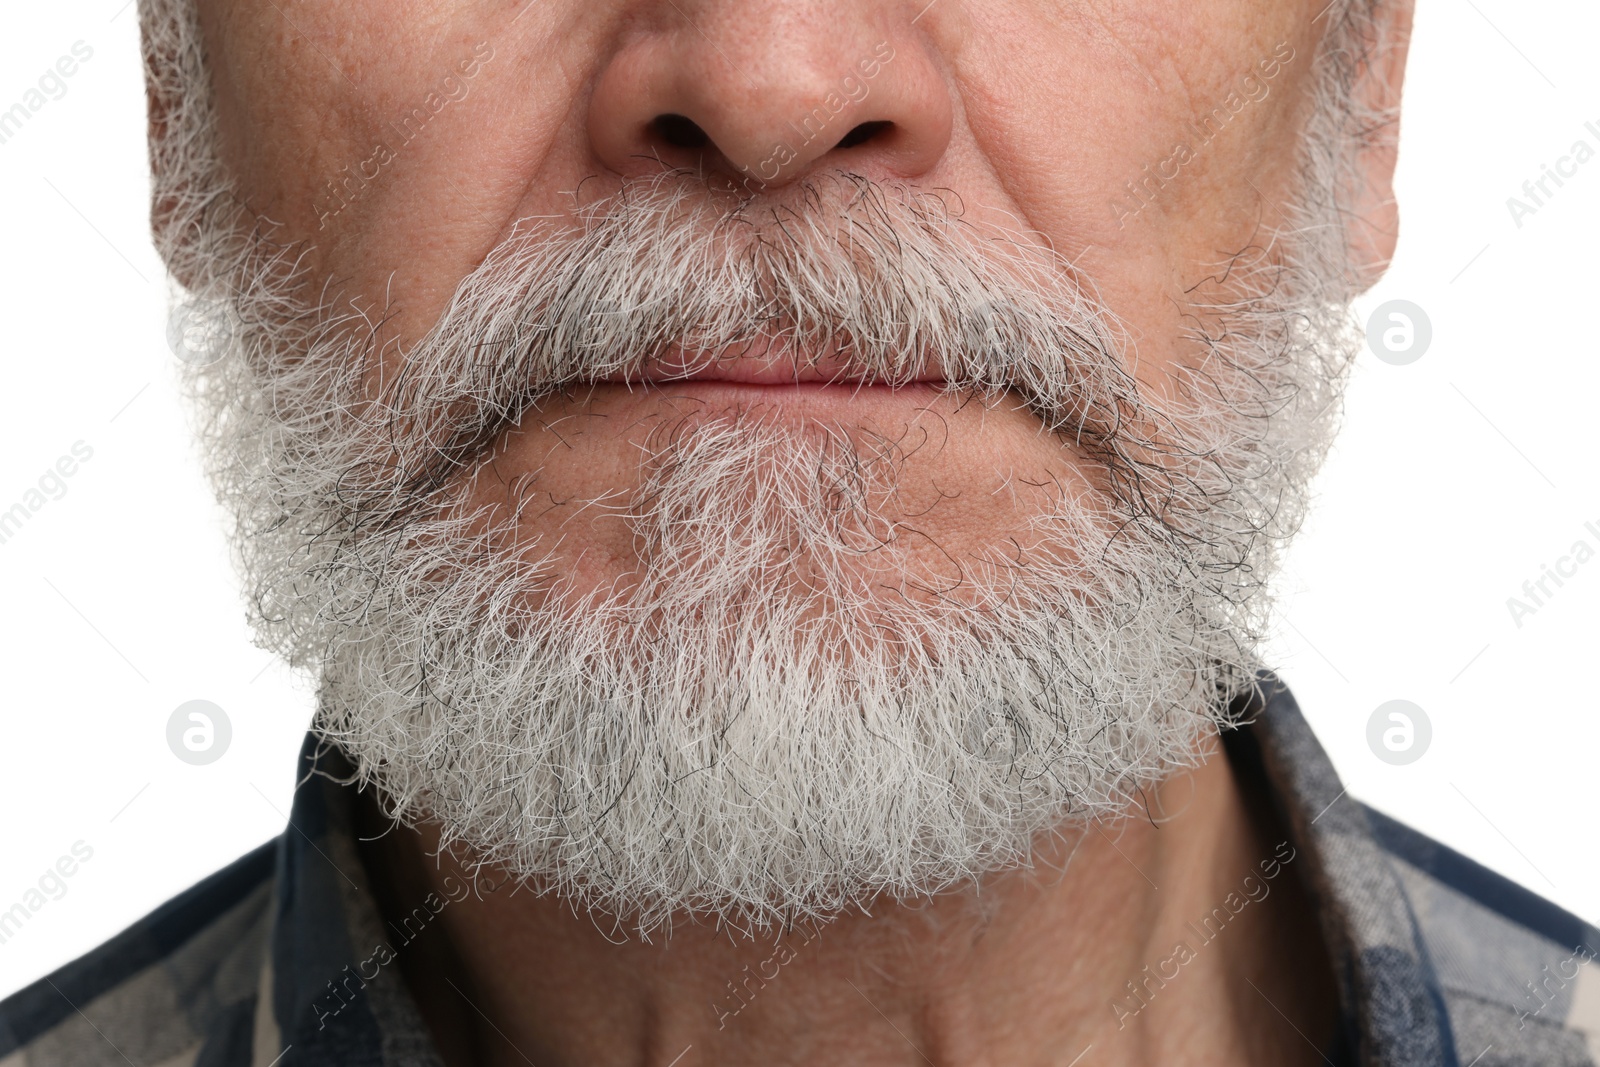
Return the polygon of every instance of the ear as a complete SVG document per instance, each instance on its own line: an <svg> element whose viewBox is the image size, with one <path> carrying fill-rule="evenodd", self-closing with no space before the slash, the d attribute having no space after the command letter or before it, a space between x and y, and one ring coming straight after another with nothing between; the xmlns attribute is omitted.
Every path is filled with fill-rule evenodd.
<svg viewBox="0 0 1600 1067"><path fill-rule="evenodd" d="M1350 98L1352 109L1346 133L1356 141L1353 172L1347 176L1346 200L1350 210L1346 221L1351 263L1358 293L1366 291L1382 277L1393 258L1399 230L1399 210L1394 194L1393 179L1397 160L1402 88L1411 35L1414 0L1354 0L1346 18L1371 17L1370 24L1351 35L1352 46L1361 50L1351 57L1353 64ZM1370 3L1370 16L1360 10Z"/></svg>

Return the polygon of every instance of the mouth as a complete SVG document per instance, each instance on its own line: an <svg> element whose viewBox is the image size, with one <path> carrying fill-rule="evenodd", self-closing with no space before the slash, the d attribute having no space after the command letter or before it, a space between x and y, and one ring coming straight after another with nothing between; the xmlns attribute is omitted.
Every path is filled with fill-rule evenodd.
<svg viewBox="0 0 1600 1067"><path fill-rule="evenodd" d="M673 351L630 372L596 378L586 389L591 395L631 393L648 405L652 396L680 415L723 411L760 412L763 419L808 426L866 425L898 428L917 421L952 388L941 372L912 366L867 372L856 363L840 358L806 358L788 354L754 356L743 352L721 358Z"/></svg>
<svg viewBox="0 0 1600 1067"><path fill-rule="evenodd" d="M751 387L777 391L792 387L802 390L897 390L913 387L944 389L947 385L945 373L929 359L907 357L897 368L865 370L839 351L806 356L795 353L790 346L775 346L769 343L756 350L749 348L725 354L694 352L676 346L636 368L603 376L596 383L638 386L678 386L698 384Z"/></svg>
<svg viewBox="0 0 1600 1067"><path fill-rule="evenodd" d="M832 425L848 421L886 424L920 418L920 412L941 404L941 398L956 390L935 358L908 356L893 368L865 368L842 351L809 356L780 341L718 353L673 346L638 364L553 387L533 389L498 407L479 410L479 421L430 454L420 482L436 489L492 452L497 442L557 396L570 400L607 394L649 394L667 401L685 401L702 410L760 408L772 417Z"/></svg>

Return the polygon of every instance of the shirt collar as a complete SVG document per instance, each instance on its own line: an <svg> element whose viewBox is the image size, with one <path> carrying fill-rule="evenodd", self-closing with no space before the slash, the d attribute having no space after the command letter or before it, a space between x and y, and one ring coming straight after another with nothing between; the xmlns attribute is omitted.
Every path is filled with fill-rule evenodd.
<svg viewBox="0 0 1600 1067"><path fill-rule="evenodd" d="M309 734L300 755L301 774L286 831L280 840L270 956L270 988L262 991L274 1006L273 1019L280 1031L281 1067L378 1067L402 1063L409 1067L444 1067L400 972L395 947L403 938L384 924L359 852L355 826L357 789L345 783L350 771L342 753Z"/></svg>
<svg viewBox="0 0 1600 1067"><path fill-rule="evenodd" d="M1384 847L1373 832L1366 807L1350 796L1287 687L1268 671L1258 674L1260 691L1243 717L1248 723L1223 735L1232 764L1239 776L1255 776L1263 782L1289 832L1292 845L1306 856L1303 876L1316 909L1325 944L1336 973L1345 1036L1361 1064L1457 1066L1455 1048L1443 995L1410 901Z"/></svg>

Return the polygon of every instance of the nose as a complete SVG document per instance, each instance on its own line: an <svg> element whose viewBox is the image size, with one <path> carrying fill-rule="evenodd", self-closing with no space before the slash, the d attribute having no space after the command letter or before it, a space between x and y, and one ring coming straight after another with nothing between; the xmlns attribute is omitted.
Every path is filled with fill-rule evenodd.
<svg viewBox="0 0 1600 1067"><path fill-rule="evenodd" d="M880 179L913 179L927 173L943 156L950 142L953 107L948 84L916 20L921 4L876 3L866 0L666 0L641 3L640 17L598 74L589 106L588 133L594 154L611 170L630 177L675 166L722 174L752 191L788 184L815 168L836 165Z"/></svg>

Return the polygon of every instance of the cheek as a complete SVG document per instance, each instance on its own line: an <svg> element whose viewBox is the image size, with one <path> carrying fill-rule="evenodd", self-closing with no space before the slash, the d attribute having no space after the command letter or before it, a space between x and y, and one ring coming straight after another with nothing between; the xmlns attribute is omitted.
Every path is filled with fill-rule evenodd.
<svg viewBox="0 0 1600 1067"><path fill-rule="evenodd" d="M349 252L348 262L326 261L323 272L358 277L350 265L371 262L368 233L390 208L378 197L402 194L420 179L425 182L428 204L413 219L433 219L463 198L437 178L442 171L457 174L515 137L525 145L540 125L529 112L546 104L564 112L566 86L549 82L512 84L513 69L531 54L558 71L567 65L546 40L513 41L511 31L543 30L532 17L511 28L494 12L408 0L306 6L286 15L282 5L265 0L225 4L201 2L201 23L217 105L221 156L254 208L283 225L282 237L314 241L312 265L341 245ZM414 234L369 272L377 278L429 251L426 234ZM476 99L499 80L499 118L505 119L508 93L522 94L519 121L494 124ZM362 163L374 157L375 146L382 146L383 174L367 188L358 188ZM328 226L329 197L339 192L337 225ZM468 205L470 216L498 226L481 205ZM546 10L563 13L574 5L566 0L546 0ZM463 158L461 128L469 131L464 143L484 147ZM529 158L523 153L514 160L526 183ZM475 65L470 83L459 74L463 63Z"/></svg>
<svg viewBox="0 0 1600 1067"><path fill-rule="evenodd" d="M317 216L336 189L348 198L361 182L360 164L372 156L374 119L388 80L402 76L393 66L363 71L369 33L362 23L364 4L296 9L293 22L273 3L244 2L224 5L201 3L199 24L206 47L218 121L218 148L225 167L254 209L282 224L284 236L326 242L332 233ZM347 71L362 71L359 84ZM352 217L341 211L341 226Z"/></svg>
<svg viewBox="0 0 1600 1067"><path fill-rule="evenodd" d="M1150 4L1116 3L1105 6L1092 21L1015 8L971 26L959 59L964 111L976 153L969 165L999 173L1025 224L1040 231L1091 280L1138 339L1140 381L1166 390L1173 360L1190 358L1181 309L1191 287L1218 267L1220 249L1246 247L1263 214L1263 197L1279 201L1291 194L1296 142L1316 29L1298 2L1251 10L1248 4L1226 4L1221 11L1151 10ZM1286 40L1295 53L1270 83L1271 93L1231 115L1225 104ZM1218 106L1228 117L1220 133L1205 143L1195 125Z"/></svg>

